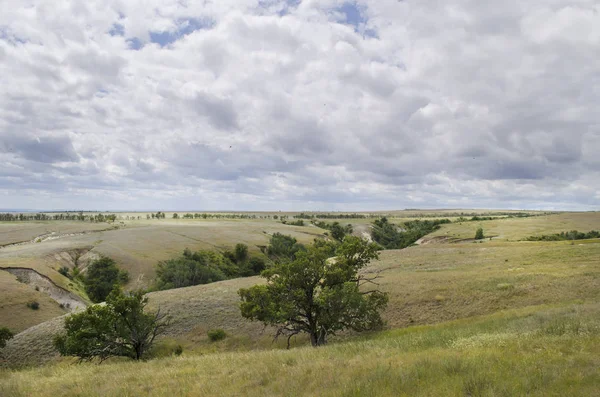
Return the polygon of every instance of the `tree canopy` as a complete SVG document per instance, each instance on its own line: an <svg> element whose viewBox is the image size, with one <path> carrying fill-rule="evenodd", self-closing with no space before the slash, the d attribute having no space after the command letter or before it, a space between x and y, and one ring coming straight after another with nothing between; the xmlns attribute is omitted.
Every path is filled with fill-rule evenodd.
<svg viewBox="0 0 600 397"><path fill-rule="evenodd" d="M283 261L294 260L298 252L306 249L303 245L297 242L296 238L279 233L274 233L270 239L270 244L267 249L267 255L274 261Z"/></svg>
<svg viewBox="0 0 600 397"><path fill-rule="evenodd" d="M360 331L369 330L384 325L379 311L386 306L388 298L386 294L375 289L365 290L361 288L365 283L373 282L374 277L368 278L358 272L372 260L378 258L377 245L356 237L348 236L335 250L336 257L331 259L332 247L331 243L318 243L296 252L294 260L275 263L261 274L267 280L267 284L239 290L242 302L240 306L243 317L277 327L276 336L283 335L288 336L288 348L290 338L300 333L308 333L313 346L325 345L328 336L345 329Z"/></svg>
<svg viewBox="0 0 600 397"><path fill-rule="evenodd" d="M137 360L141 359L167 324L165 316L158 311L154 313L144 313L148 299L141 290L125 294L116 286L107 298L105 305L94 305L89 307L83 312L74 314L66 318L65 323L66 333L55 338L54 345L62 356L74 356L79 357L80 361L90 361L97 357L101 361L114 356L120 356L129 357Z"/></svg>
<svg viewBox="0 0 600 397"><path fill-rule="evenodd" d="M111 292L115 286L127 282L129 277L127 272L118 268L115 261L113 259L106 257L102 257L91 264L87 270L84 282L86 292L92 302L98 303L104 301Z"/></svg>

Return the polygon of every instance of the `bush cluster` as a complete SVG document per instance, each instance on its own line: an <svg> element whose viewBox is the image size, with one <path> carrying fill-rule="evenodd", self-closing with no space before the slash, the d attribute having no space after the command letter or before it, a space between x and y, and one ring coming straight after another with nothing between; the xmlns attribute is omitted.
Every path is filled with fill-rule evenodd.
<svg viewBox="0 0 600 397"><path fill-rule="evenodd" d="M440 224L447 224L452 222L448 219L422 220L414 220L405 222L400 226L390 223L386 217L374 221L371 234L372 239L385 249L400 249L408 247L424 236L440 228Z"/></svg>
<svg viewBox="0 0 600 397"><path fill-rule="evenodd" d="M353 233L353 228L351 224L347 224L346 226L342 226L338 221L331 223L326 222L317 220L318 221L312 221L314 225L323 229L329 230L331 233L331 237L339 241L343 241L344 237Z"/></svg>
<svg viewBox="0 0 600 397"><path fill-rule="evenodd" d="M225 331L222 329L214 329L208 331L207 334L210 340L214 342L219 341L225 339L227 335Z"/></svg>
<svg viewBox="0 0 600 397"><path fill-rule="evenodd" d="M574 230L573 231L563 232L549 235L535 236L531 236L526 239L528 241L554 241L575 240L592 239L596 238L600 238L600 232L593 230L587 233Z"/></svg>
<svg viewBox="0 0 600 397"><path fill-rule="evenodd" d="M159 262L156 271L157 278L155 284L155 289L163 290L210 283L233 278L257 275L265 268L265 262L262 258L249 256L248 247L244 244L237 244L234 251L226 251L222 253L204 250L193 252L186 248L181 256L171 259Z"/></svg>

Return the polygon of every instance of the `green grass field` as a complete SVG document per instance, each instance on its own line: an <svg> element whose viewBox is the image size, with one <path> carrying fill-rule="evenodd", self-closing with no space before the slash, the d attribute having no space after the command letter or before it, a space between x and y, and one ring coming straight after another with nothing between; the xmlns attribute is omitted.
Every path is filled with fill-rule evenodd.
<svg viewBox="0 0 600 397"><path fill-rule="evenodd" d="M173 321L166 334L159 342L149 362L137 363L115 359L101 365L72 366L70 359L59 359L51 347L52 336L60 331L62 318L55 318L23 331L2 352L6 365L16 367L48 363L43 368L0 370L0 395L302 395L466 395L475 396L552 395L597 395L600 385L598 352L600 345L600 240L545 242L520 241L529 236L577 229L581 231L600 229L600 213L567 213L563 214L446 224L432 235L454 237L404 249L385 251L364 271L379 274L379 287L391 296L385 313L386 331L364 335L345 333L334 338L327 348L309 348L305 337L294 338L290 352L285 350L283 341L272 343L272 331L239 316L237 289L261 282L258 276L149 294L151 307L169 312ZM0 251L0 263L10 257L23 264L34 263L44 253L90 244L90 237L101 239L92 249L122 254L120 263L144 280L160 256L177 255L186 245L193 249L213 247L224 248L241 241L255 248L266 243L270 232L281 231L308 242L324 231L313 226L293 227L269 220L173 220L159 221L133 221L122 229L40 243L19 255L15 247ZM223 328L229 336L218 344L208 341L207 330ZM473 237L479 225L493 240L450 242ZM170 356L176 345L184 346L183 357ZM13 282L5 277L0 282ZM401 213L395 221L405 218Z"/></svg>

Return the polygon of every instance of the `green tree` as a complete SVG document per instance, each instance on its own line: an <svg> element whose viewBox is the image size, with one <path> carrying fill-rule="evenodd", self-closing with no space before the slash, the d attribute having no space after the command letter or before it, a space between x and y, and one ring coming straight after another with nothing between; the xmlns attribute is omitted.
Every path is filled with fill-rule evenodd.
<svg viewBox="0 0 600 397"><path fill-rule="evenodd" d="M192 253L189 249L185 249L183 256L177 258L159 262L156 269L156 289L163 290L210 283L227 279L227 274L233 271L233 265L222 255L207 251L200 251Z"/></svg>
<svg viewBox="0 0 600 397"><path fill-rule="evenodd" d="M152 313L146 313L145 309L148 299L141 290L125 294L116 286L106 299L106 305L94 305L89 307L83 312L71 315L65 319L65 333L55 337L54 346L62 356L78 356L80 361L89 361L97 358L102 361L114 356L129 357L136 360L140 360L153 344L155 339L164 329L168 324L166 316L159 311Z"/></svg>
<svg viewBox="0 0 600 397"><path fill-rule="evenodd" d="M0 348L4 348L6 346L6 342L14 336L13 334L8 328L4 327L0 327Z"/></svg>
<svg viewBox="0 0 600 397"><path fill-rule="evenodd" d="M331 236L335 239L339 241L343 240L346 234L344 227L341 226L339 222L333 222L333 223L330 228L331 234Z"/></svg>
<svg viewBox="0 0 600 397"><path fill-rule="evenodd" d="M240 243L237 243L235 247L235 251L234 255L236 263L240 264L241 263L245 262L248 258L248 246L244 244Z"/></svg>
<svg viewBox="0 0 600 397"><path fill-rule="evenodd" d="M284 235L280 233L275 233L271 236L270 243L267 249L267 253L270 258L276 261L284 261L293 260L296 256L297 252L306 249L303 245L297 242L297 240L293 237L288 235Z"/></svg>
<svg viewBox="0 0 600 397"><path fill-rule="evenodd" d="M358 272L373 259L378 258L377 245L356 237L348 236L336 250L337 257L330 259L331 249L330 244L316 244L297 252L295 261L277 263L260 274L267 279L266 285L259 285L238 291L242 301L240 308L243 317L277 327L276 337L281 335L288 336L288 348L291 336L301 333L308 333L313 346L325 345L328 336L345 329L360 331L370 330L384 324L378 312L387 305L388 295L377 290L360 290L364 283L373 282L373 278L366 278Z"/></svg>
<svg viewBox="0 0 600 397"><path fill-rule="evenodd" d="M96 303L104 301L115 285L118 285L127 281L128 279L128 272L118 269L114 260L107 257L102 257L91 264L87 270L87 273L84 279L85 290L91 300Z"/></svg>
<svg viewBox="0 0 600 397"><path fill-rule="evenodd" d="M479 227L476 231L475 238L476 240L480 240L485 238L483 228Z"/></svg>

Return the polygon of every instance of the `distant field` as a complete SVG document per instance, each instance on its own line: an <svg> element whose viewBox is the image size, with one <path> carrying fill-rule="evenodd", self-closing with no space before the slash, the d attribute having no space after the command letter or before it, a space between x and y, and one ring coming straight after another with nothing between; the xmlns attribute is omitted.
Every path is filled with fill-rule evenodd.
<svg viewBox="0 0 600 397"><path fill-rule="evenodd" d="M0 222L0 247L11 244L30 241L39 236L45 235L53 232L59 234L64 234L79 233L83 232L101 230L111 227L105 223L94 223L74 221L28 221L26 222Z"/></svg>
<svg viewBox="0 0 600 397"><path fill-rule="evenodd" d="M596 230L600 229L600 212L590 212L586 213L563 213L559 214L524 218L519 218L501 219L486 221L474 221L442 225L442 228L427 236L430 237L442 236L456 239L470 239L474 238L477 228L482 227L486 236L496 239L515 241L525 239L526 237L557 233L573 230L586 231Z"/></svg>

